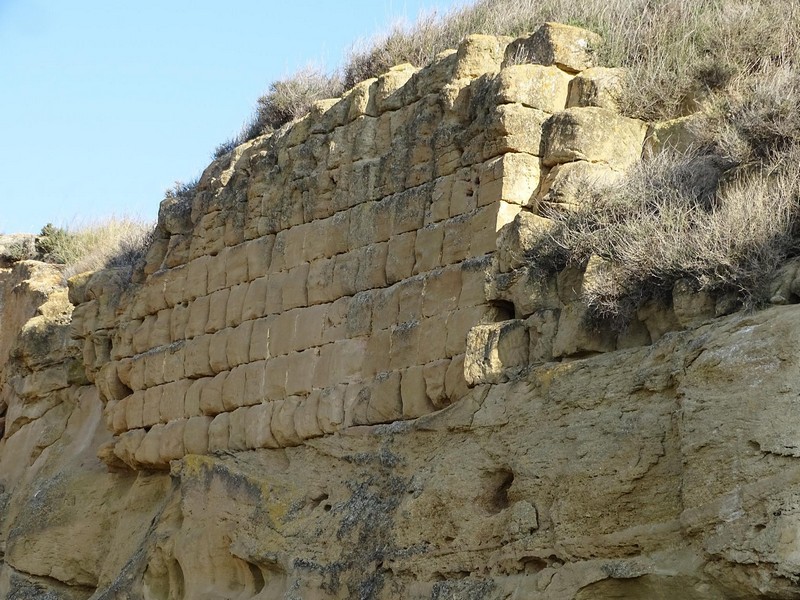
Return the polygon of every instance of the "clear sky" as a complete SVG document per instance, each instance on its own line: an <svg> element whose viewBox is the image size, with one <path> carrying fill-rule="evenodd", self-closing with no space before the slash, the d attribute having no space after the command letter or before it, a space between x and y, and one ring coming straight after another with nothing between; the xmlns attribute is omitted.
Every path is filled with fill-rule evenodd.
<svg viewBox="0 0 800 600"><path fill-rule="evenodd" d="M414 20L421 11L446 11L449 7L470 3L464 0L348 0L344 2L317 2L306 0L237 0L228 4L209 0L142 0L127 2L112 0L0 0L0 232L37 232L46 222L74 227L114 215L155 219L164 190L177 180L190 181L208 164L215 147L236 133L252 113L257 98L272 81L312 62L331 69L340 64L352 43L383 31L399 19Z"/></svg>

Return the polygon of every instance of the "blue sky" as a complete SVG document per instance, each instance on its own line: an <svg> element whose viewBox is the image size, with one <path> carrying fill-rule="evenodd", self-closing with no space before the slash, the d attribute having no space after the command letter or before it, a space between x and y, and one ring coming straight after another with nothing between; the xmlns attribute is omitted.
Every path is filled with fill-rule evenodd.
<svg viewBox="0 0 800 600"><path fill-rule="evenodd" d="M334 69L354 42L385 30L398 19L414 20L421 11L443 11L466 0L352 0L337 2L240 0L229 4L204 0L141 0L134 2L87 0L0 0L0 232L37 231L47 222L74 228L110 216L125 215L154 220L165 189L178 180L189 181L206 166L216 145L235 134L252 113L257 98L272 81L312 62Z"/></svg>

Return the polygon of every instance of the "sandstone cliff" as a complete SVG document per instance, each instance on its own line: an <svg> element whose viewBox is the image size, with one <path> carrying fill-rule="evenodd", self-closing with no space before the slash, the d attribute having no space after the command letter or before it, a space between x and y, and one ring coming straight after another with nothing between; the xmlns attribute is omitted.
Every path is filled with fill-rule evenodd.
<svg viewBox="0 0 800 600"><path fill-rule="evenodd" d="M624 333L587 326L580 291L602 263L542 278L528 261L527 251L553 224L538 214L543 204L570 205L569 183L577 174L612 181L648 152L685 141L681 123L646 124L615 112L613 90L622 73L592 66L590 32L551 24L523 39L472 36L422 70L401 64L274 133L245 143L207 167L189 205L174 197L162 203L156 241L131 282L118 269L82 274L65 283L58 267L22 260L0 271L0 408L4 421L0 460L0 594L10 598L149 599L244 598L788 598L800 596L795 423L799 331L796 306L775 307L753 314L731 314L732 304L676 286L669 304L648 307ZM790 269L781 284L796 295Z"/></svg>

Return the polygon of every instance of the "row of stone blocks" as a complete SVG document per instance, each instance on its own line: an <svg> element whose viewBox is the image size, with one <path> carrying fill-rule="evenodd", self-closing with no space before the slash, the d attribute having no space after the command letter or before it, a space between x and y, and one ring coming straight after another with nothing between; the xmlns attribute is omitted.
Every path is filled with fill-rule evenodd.
<svg viewBox="0 0 800 600"><path fill-rule="evenodd" d="M330 295L329 291L316 289L338 273L348 281L371 278L384 285L430 270L493 251L497 226L506 222L518 211L515 205L527 202L538 184L538 159L527 155L506 155L485 174L477 189L471 183L469 190L461 192L458 206L447 200L449 181L419 189L399 200L369 202L322 220L297 226L231 247L224 247L215 255L205 255L179 267L151 274L131 309L131 318L141 318L161 310L214 292L271 276L275 288L289 280L309 290L297 290L302 298L290 298L279 309L293 308L290 304L303 301L315 303L316 295ZM348 295L345 290L334 290L333 294Z"/></svg>
<svg viewBox="0 0 800 600"><path fill-rule="evenodd" d="M192 454L286 447L300 444L303 440L332 433L351 426L384 423L421 416L447 405L467 392L463 376L464 355L396 371L380 373L367 382L360 381L314 390L306 396L282 395L279 400L265 401L239 388L230 392L217 390L213 381L178 382L165 388L163 399L149 393L130 396L123 401L107 405L106 418L109 429L119 436L112 449L115 456L129 467L166 468L170 461Z"/></svg>

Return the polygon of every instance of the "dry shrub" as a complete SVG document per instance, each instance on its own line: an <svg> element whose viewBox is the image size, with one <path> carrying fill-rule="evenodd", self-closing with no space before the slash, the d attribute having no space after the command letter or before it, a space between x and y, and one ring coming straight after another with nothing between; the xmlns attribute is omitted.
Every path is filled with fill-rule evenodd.
<svg viewBox="0 0 800 600"><path fill-rule="evenodd" d="M755 306L765 301L769 279L785 259L798 252L797 221L800 204L800 172L787 166L751 169L741 173L725 175L718 189L716 180L729 163L721 163L717 156L678 155L664 153L634 168L620 183L605 189L586 189L575 211L552 211L549 215L563 226L528 257L532 262L551 272L569 265L584 266L592 255L606 260L607 267L588 280L583 299L597 317L624 326L643 303L649 300L667 297L678 280L689 279L696 288L716 293L733 292L747 305ZM693 184L686 176L704 170L710 180L704 185ZM800 150L794 148L790 155L800 160Z"/></svg>
<svg viewBox="0 0 800 600"><path fill-rule="evenodd" d="M113 217L103 221L78 227L57 227L47 223L36 240L37 249L43 260L66 265L65 273L67 277L81 272L106 268L122 268L132 272L133 268L144 256L152 238L154 230L153 224L126 217L119 218Z"/></svg>
<svg viewBox="0 0 800 600"><path fill-rule="evenodd" d="M631 74L620 102L624 114L649 120L666 119L685 114L743 77L768 73L776 65L796 65L800 51L800 6L788 0L626 0L480 0L441 14L425 13L412 24L398 23L382 34L353 48L340 70L330 74L308 67L271 85L269 90L259 101L256 115L237 137L219 146L215 155L220 157L238 143L264 133L306 113L313 100L336 96L359 81L380 75L394 65L407 62L423 67L443 50L455 47L471 33L517 36L534 31L542 22L553 21L585 27L602 35L605 43L597 50L599 64L607 66L625 66Z"/></svg>

